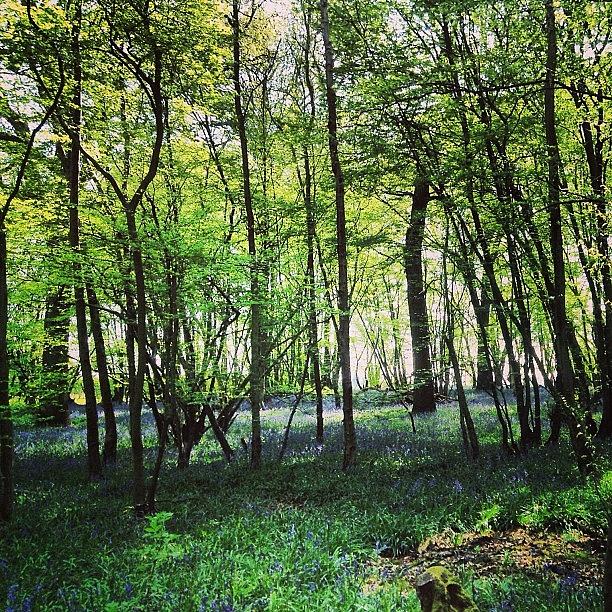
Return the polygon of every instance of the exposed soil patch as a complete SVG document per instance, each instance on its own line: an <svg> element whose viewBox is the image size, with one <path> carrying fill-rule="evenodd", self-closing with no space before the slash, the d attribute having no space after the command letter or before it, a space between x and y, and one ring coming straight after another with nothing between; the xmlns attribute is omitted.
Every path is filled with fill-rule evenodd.
<svg viewBox="0 0 612 612"><path fill-rule="evenodd" d="M550 533L533 533L521 528L508 531L496 532L455 534L446 532L425 540L414 553L398 558L381 558L377 564L382 575L386 578L401 577L413 583L416 577L431 565L441 564L456 572L460 570L471 570L479 577L504 576L519 572L541 580L557 581L568 586L581 586L601 584L603 575L604 541L576 532L570 532L562 535Z"/></svg>

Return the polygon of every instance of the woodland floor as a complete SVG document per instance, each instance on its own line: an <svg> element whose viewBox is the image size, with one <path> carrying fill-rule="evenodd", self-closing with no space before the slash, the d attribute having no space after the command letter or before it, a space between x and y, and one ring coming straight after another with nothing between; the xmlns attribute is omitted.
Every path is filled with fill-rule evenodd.
<svg viewBox="0 0 612 612"><path fill-rule="evenodd" d="M534 450L524 457L506 458L499 449L496 416L486 397L472 394L470 403L484 452L477 465L466 462L461 446L456 404L441 405L436 415L416 417L417 434L413 434L404 408L384 404L380 393L359 394L356 415L359 439L359 466L347 476L339 471L341 452L341 414L327 406L325 444L313 440L314 419L312 402L305 402L297 412L286 458L280 465L276 459L292 398L275 398L263 415L265 466L257 473L250 472L238 439L248 435L248 413L241 414L228 436L239 457L227 466L213 441L207 439L197 448L190 468L180 473L174 467L176 456L169 452L159 492L159 515L145 523L134 520L130 512L129 443L125 410L119 410L121 463L98 484L85 482L84 416L76 412L68 429L20 429L17 447L17 520L0 543L0 594L9 610L419 610L412 584L418 573L431 564L445 564L457 574L481 610L600 610L605 508L594 483L583 482L575 471L568 443ZM157 443L150 415L146 417L145 438L148 466L152 464ZM601 462L610 469L610 445L598 447Z"/></svg>

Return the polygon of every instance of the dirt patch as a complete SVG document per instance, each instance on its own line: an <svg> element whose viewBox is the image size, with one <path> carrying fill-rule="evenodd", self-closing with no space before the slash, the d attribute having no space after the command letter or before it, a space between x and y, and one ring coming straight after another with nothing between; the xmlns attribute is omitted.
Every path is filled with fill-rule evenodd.
<svg viewBox="0 0 612 612"><path fill-rule="evenodd" d="M416 577L428 567L437 564L443 564L453 571L470 570L478 577L502 576L518 573L529 575L539 580L550 580L561 581L568 585L593 585L602 583L604 552L604 542L577 532L568 532L563 534L535 533L519 528L503 532L468 533L460 534L445 532L424 541L416 552L397 558L381 558L376 564L383 578L401 577L413 583Z"/></svg>

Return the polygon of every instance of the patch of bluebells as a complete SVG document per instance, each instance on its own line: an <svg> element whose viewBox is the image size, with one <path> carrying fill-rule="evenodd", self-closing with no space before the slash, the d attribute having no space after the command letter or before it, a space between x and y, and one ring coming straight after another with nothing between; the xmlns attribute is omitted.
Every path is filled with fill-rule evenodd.
<svg viewBox="0 0 612 612"><path fill-rule="evenodd" d="M34 608L35 601L37 597L42 590L42 583L37 583L32 594L26 596L23 600L21 608L21 612L33 612Z"/></svg>
<svg viewBox="0 0 612 612"><path fill-rule="evenodd" d="M508 479L511 484L522 484L526 482L528 478L527 470L521 469L522 470L517 470L514 474L510 475L509 479Z"/></svg>
<svg viewBox="0 0 612 612"><path fill-rule="evenodd" d="M206 598L203 598L198 609L198 612L235 612L235 609L231 601L227 600L220 600L214 599L209 602Z"/></svg>
<svg viewBox="0 0 612 612"><path fill-rule="evenodd" d="M129 581L125 583L124 587L124 591L126 599L131 599L133 596L133 586Z"/></svg>
<svg viewBox="0 0 612 612"><path fill-rule="evenodd" d="M573 590L576 586L578 582L579 578L579 574L575 571L571 571L559 581L559 587L562 592L568 592Z"/></svg>
<svg viewBox="0 0 612 612"><path fill-rule="evenodd" d="M17 597L19 589L19 584L13 584L9 586L7 593L7 601L6 612L17 612Z"/></svg>
<svg viewBox="0 0 612 612"><path fill-rule="evenodd" d="M461 482L457 479L455 479L452 484L453 490L457 493L461 493L463 492L464 488Z"/></svg>
<svg viewBox="0 0 612 612"><path fill-rule="evenodd" d="M413 481L412 485L410 487L409 492L413 494L419 491L421 487L423 482L421 478L417 478L417 479Z"/></svg>

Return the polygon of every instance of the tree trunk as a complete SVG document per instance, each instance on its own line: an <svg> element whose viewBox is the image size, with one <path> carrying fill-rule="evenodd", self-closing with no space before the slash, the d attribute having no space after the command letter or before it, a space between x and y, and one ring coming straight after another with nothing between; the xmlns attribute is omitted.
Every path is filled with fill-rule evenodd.
<svg viewBox="0 0 612 612"><path fill-rule="evenodd" d="M68 380L69 360L68 344L69 340L69 325L70 319L66 297L67 287L61 286L52 290L47 294L44 323L44 342L42 360L44 390L41 390L41 405L38 413L40 425L67 426L69 422L69 384Z"/></svg>
<svg viewBox="0 0 612 612"><path fill-rule="evenodd" d="M69 209L69 238L74 257L74 288L79 356L86 407L88 474L91 480L98 480L103 473L100 458L98 419L95 390L89 351L85 294L81 263L82 249L80 244L79 227L80 155L81 103L81 84L82 78L79 40L81 19L81 4L76 7L76 14L72 32L71 46L73 55L75 91L73 96L71 118L72 128L70 158Z"/></svg>
<svg viewBox="0 0 612 612"><path fill-rule="evenodd" d="M604 578L604 583L603 587L604 595L604 612L612 612L612 514L608 514L608 524L607 537L605 561Z"/></svg>
<svg viewBox="0 0 612 612"><path fill-rule="evenodd" d="M422 254L427 207L430 199L428 181L420 175L415 182L410 222L406 235L404 249L404 266L407 283L407 292L412 344L414 378L413 405L413 412L432 412L436 410L434 391L434 383L430 352L430 335L425 288L424 284Z"/></svg>
<svg viewBox="0 0 612 612"><path fill-rule="evenodd" d="M477 365L477 373L475 389L490 393L493 391L494 383L494 376L492 368L490 366L490 360L486 352L486 339L482 338L482 333L479 333L478 338ZM491 305L488 288L485 279L480 294L480 300L474 307L476 316L479 321L479 329L488 330L490 321Z"/></svg>
<svg viewBox="0 0 612 612"><path fill-rule="evenodd" d="M338 306L339 312L338 341L342 382L344 445L343 470L351 469L356 464L356 436L353 412L352 379L350 348L350 312L348 278L344 177L339 156L337 130L337 100L334 82L334 60L333 49L330 38L330 30L327 0L320 0L321 26L324 45L326 94L328 117L328 141L332 170L335 182L336 223L338 268Z"/></svg>
<svg viewBox="0 0 612 612"><path fill-rule="evenodd" d="M592 453L588 445L584 426L576 412L574 381L574 374L569 350L570 334L567 318L565 297L566 283L564 257L561 207L560 200L560 157L557 137L555 111L555 85L557 61L557 49L555 15L553 0L546 0L546 29L547 39L546 82L544 94L544 120L546 135L548 166L548 200L551 256L553 261L554 281L554 292L552 296L552 321L557 363L557 389L563 406L559 406L568 425L571 440L580 473L587 474L592 468Z"/></svg>
<svg viewBox="0 0 612 612"><path fill-rule="evenodd" d="M612 437L612 266L608 242L609 238L609 215L605 190L605 162L603 158L604 144L601 139L601 126L604 122L602 100L598 98L599 108L599 123L596 130L597 139L594 143L593 130L589 121L582 122L583 146L586 153L597 221L597 231L596 244L601 260L601 277L602 295L598 295L591 278L589 284L592 296L594 316L594 329L597 348L597 361L600 377L602 405L602 418L597 436L601 438ZM601 306L602 296L604 305L603 312Z"/></svg>
<svg viewBox="0 0 612 612"><path fill-rule="evenodd" d="M13 512L14 495L13 466L14 445L13 436L13 426L9 402L9 364L7 340L8 310L7 265L7 254L6 233L2 222L0 226L0 521L7 522L11 520Z"/></svg>
<svg viewBox="0 0 612 612"><path fill-rule="evenodd" d="M255 217L251 189L248 144L246 129L246 116L242 104L241 69L240 16L238 0L232 0L233 59L234 104L241 150L241 165L245 208L247 224L248 244L250 258L251 326L250 400L251 406L251 468L256 469L260 467L262 447L261 430L261 408L263 401L263 388L265 368L262 344L264 340L262 332L263 310L256 241Z"/></svg>
<svg viewBox="0 0 612 612"><path fill-rule="evenodd" d="M308 313L309 321L309 354L312 367L312 379L316 396L316 440L322 443L324 436L323 403L323 390L319 347L316 298L315 250L316 228L316 205L313 192L313 173L309 146L307 142L303 147L304 165L304 200L306 212L307 232L307 250ZM308 93L309 111L308 137L312 137L316 119L316 99L311 74L311 65L310 61L312 41L311 28L311 9L305 9L304 20L306 38L304 42L304 79Z"/></svg>
<svg viewBox="0 0 612 612"><path fill-rule="evenodd" d="M132 265L136 289L135 307L136 322L134 335L138 348L133 379L130 384L129 411L130 438L131 442L133 469L133 487L134 509L136 516L140 517L146 515L146 495L142 433L142 408L144 393L144 385L146 366L147 335L146 320L146 289L142 253L140 249L134 209L130 207L125 211L132 256ZM132 353L135 347L132 340Z"/></svg>
<svg viewBox="0 0 612 612"><path fill-rule="evenodd" d="M461 371L453 340L451 336L445 336L445 341L449 352L449 356L453 369L460 412L461 427L466 441L466 453L470 459L474 460L478 459L480 452L478 438L466 398L461 376Z"/></svg>
<svg viewBox="0 0 612 612"><path fill-rule="evenodd" d="M482 344L482 354L486 362L486 370L492 373L494 371L492 350L486 325L490 319L482 317L481 307L484 297L479 299L476 286L477 276L468 253L467 247L459 229L456 219L448 211L457 235L462 260L461 265L461 270L468 289L479 329L479 340ZM493 381L490 391L492 395L502 432L502 447L508 454L512 454L516 451L514 440L511 420L507 412L501 406L498 387Z"/></svg>
<svg viewBox="0 0 612 612"><path fill-rule="evenodd" d="M89 305L91 332L93 336L101 398L101 402L104 414L105 428L103 451L102 457L105 464L114 465L117 459L117 432L116 421L113 404L113 399L109 376L106 351L100 318L99 303L95 290L88 284L86 288Z"/></svg>
<svg viewBox="0 0 612 612"><path fill-rule="evenodd" d="M314 259L314 243L315 227L314 204L312 200L311 188L312 178L308 152L305 147L305 197L307 216L307 246L308 250L307 259L308 298L309 340L308 352L312 366L312 376L316 397L316 437L317 441L323 441L324 433L323 408L323 397L318 337L318 330L316 304L316 281Z"/></svg>

